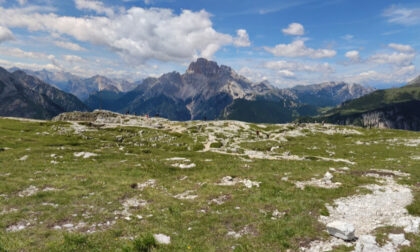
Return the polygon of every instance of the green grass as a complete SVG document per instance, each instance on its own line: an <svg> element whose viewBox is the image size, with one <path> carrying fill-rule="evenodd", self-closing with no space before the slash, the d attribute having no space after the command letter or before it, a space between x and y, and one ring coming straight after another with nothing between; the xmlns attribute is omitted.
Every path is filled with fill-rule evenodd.
<svg viewBox="0 0 420 252"><path fill-rule="evenodd" d="M344 197L358 193L360 185L374 183L374 178L361 176L362 172L374 169L395 169L412 174L401 182L413 186L415 201L408 208L411 214L419 215L419 187L415 185L420 181L419 162L410 158L419 154L420 148L389 144L389 139L419 139L420 133L406 131L357 129L364 135L331 135L307 132L307 136L289 137L287 142L278 142L261 138L244 141L240 149L269 152L271 147L279 146L275 153L289 152L294 155L328 157L330 151L335 151L334 158L350 159L357 162L347 174L335 174L335 181L343 183L342 187L331 189L308 187L304 190L297 189L292 182L307 180L322 175L332 167L341 168L347 164L307 159L296 161L253 159L250 163L245 156L231 155L202 151L207 139L198 133L206 134L207 129L196 127L181 133L176 133L146 128L126 127L98 130L93 127L77 136L69 130L69 124L57 122L22 122L0 118L0 195L0 216L0 251L231 251L233 246L235 251L296 251L311 240L328 238L325 228L318 220L319 215L328 215L325 205L340 197ZM231 187L216 185L223 176L239 177L261 182L260 188L246 188L239 184ZM146 206L130 207L131 219L127 220L117 213L123 211L123 203L132 197L147 202ZM172 166L176 161L166 160L175 157L188 158L197 167L190 169L180 169ZM263 131L270 131L270 136L276 133L294 130L293 126L266 125ZM171 237L171 245L157 245L151 234L163 233ZM190 190L197 198L193 200L182 200L172 197ZM19 193L33 185L40 190L31 196L19 197ZM7 228L20 223L30 223L24 230L16 232L6 232ZM132 184L143 183L150 179L156 179L156 185L143 188L133 188ZM236 239L227 235L229 231L238 232L247 226L248 234ZM82 151L96 153L96 157L86 159L75 157L74 153ZM80 223L85 223L84 227L73 230L53 228L70 223L76 226ZM410 235L413 251L420 249L419 235ZM271 213L276 209L286 213L283 217L275 220L271 219ZM217 205L210 201L221 196L227 196L223 205ZM249 132L244 129L236 137L246 133L255 134L256 125L251 125ZM369 145L356 145L357 141L376 143ZM42 191L47 187L58 189L54 191ZM25 155L29 155L25 161L18 160ZM287 174L289 181L281 180ZM343 247L335 251L346 251Z"/></svg>

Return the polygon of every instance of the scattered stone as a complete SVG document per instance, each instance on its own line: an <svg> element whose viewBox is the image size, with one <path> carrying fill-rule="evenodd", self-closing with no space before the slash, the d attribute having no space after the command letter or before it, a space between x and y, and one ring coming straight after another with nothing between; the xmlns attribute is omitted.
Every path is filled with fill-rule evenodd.
<svg viewBox="0 0 420 252"><path fill-rule="evenodd" d="M287 213L285 212L281 212L276 209L275 209L272 214L272 215L271 219L274 220L278 219L282 217Z"/></svg>
<svg viewBox="0 0 420 252"><path fill-rule="evenodd" d="M404 246L410 246L410 241L406 240L405 235L406 234L389 234L388 237L391 241L395 247Z"/></svg>
<svg viewBox="0 0 420 252"><path fill-rule="evenodd" d="M299 181L295 183L296 187L303 190L306 186L312 186L330 189L337 188L341 186L341 184L340 182L336 182L334 183L331 181L333 177L333 176L330 172L326 172L323 178L319 179L312 178L310 181L305 181L301 182Z"/></svg>
<svg viewBox="0 0 420 252"><path fill-rule="evenodd" d="M53 188L51 187L47 187L42 190L44 192L59 191L59 189Z"/></svg>
<svg viewBox="0 0 420 252"><path fill-rule="evenodd" d="M326 205L330 216L320 216L320 221L325 224L337 221L352 223L355 228L355 236L359 238L356 245L356 251L362 252L381 251L396 251L397 249L393 243L399 243L400 237L395 237L391 236L395 241L387 243L384 247L379 247L376 243L375 237L371 235L375 229L379 227L388 226L402 227L406 233L419 233L420 217L409 215L406 207L411 204L414 199L411 190L409 186L396 183L394 176L384 175L379 177L381 184L375 184L363 186L365 188L372 191L370 194L358 195L342 198L335 200L333 206ZM306 251L320 251L313 248L329 248L334 239L327 241L314 241ZM407 175L402 173L400 175Z"/></svg>
<svg viewBox="0 0 420 252"><path fill-rule="evenodd" d="M188 169L196 167L196 164L192 163L190 164L186 164L176 163L171 165L174 167L176 167L182 169Z"/></svg>
<svg viewBox="0 0 420 252"><path fill-rule="evenodd" d="M40 190L35 186L32 185L30 186L26 189L18 193L18 196L21 197L28 197L33 195L37 193Z"/></svg>
<svg viewBox="0 0 420 252"><path fill-rule="evenodd" d="M355 229L353 225L352 224L340 221L335 221L328 224L327 225L327 230L329 234L338 238L342 239L346 241L351 241L355 239Z"/></svg>
<svg viewBox="0 0 420 252"><path fill-rule="evenodd" d="M29 156L27 155L25 155L18 160L22 161L26 161L27 160Z"/></svg>
<svg viewBox="0 0 420 252"><path fill-rule="evenodd" d="M223 204L232 197L229 195L222 195L218 197L213 199L208 202L209 205L212 204L222 205Z"/></svg>
<svg viewBox="0 0 420 252"><path fill-rule="evenodd" d="M227 236L230 236L236 239L241 238L241 237L252 233L252 231L250 227L249 226L245 226L244 228L237 232L233 231L229 231L227 234Z"/></svg>
<svg viewBox="0 0 420 252"><path fill-rule="evenodd" d="M150 179L145 182L143 183L138 183L136 187L137 188L140 190L143 190L148 187L155 187L156 183L156 180L154 179Z"/></svg>
<svg viewBox="0 0 420 252"><path fill-rule="evenodd" d="M167 245L171 243L171 238L169 236L162 234L154 234L153 236L158 244L162 244Z"/></svg>
<svg viewBox="0 0 420 252"><path fill-rule="evenodd" d="M226 176L221 179L221 181L216 185L227 186L233 186L239 183L242 183L245 187L250 188L254 187L252 186L259 187L261 183L262 182L257 182L246 179L234 178L230 176Z"/></svg>
<svg viewBox="0 0 420 252"><path fill-rule="evenodd" d="M195 192L194 191L188 190L189 191L185 191L185 192L174 196L174 198L182 200L193 200L199 196L197 195L192 195L190 194Z"/></svg>
<svg viewBox="0 0 420 252"><path fill-rule="evenodd" d="M83 157L85 159L92 157L98 156L97 154L88 152L77 152L79 153L74 153L74 156L77 157Z"/></svg>
<svg viewBox="0 0 420 252"><path fill-rule="evenodd" d="M25 229L31 225L29 222L20 222L20 223L13 225L10 226L6 228L6 231L9 232L16 232L21 231Z"/></svg>
<svg viewBox="0 0 420 252"><path fill-rule="evenodd" d="M45 206L50 206L54 208L56 208L60 205L52 203L51 203L43 203L40 205Z"/></svg>
<svg viewBox="0 0 420 252"><path fill-rule="evenodd" d="M175 157L166 159L168 161L181 161L190 162L190 160L186 158L180 157Z"/></svg>
<svg viewBox="0 0 420 252"><path fill-rule="evenodd" d="M74 225L70 223L66 224L65 224L61 227L68 229L70 229L74 227Z"/></svg>

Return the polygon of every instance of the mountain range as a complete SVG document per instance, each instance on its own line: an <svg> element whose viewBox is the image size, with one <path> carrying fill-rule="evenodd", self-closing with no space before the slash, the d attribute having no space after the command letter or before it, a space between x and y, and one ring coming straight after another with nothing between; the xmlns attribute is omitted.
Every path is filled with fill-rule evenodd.
<svg viewBox="0 0 420 252"><path fill-rule="evenodd" d="M290 122L302 116L314 116L319 114L320 108L333 107L346 101L367 95L375 90L356 84L350 84L342 82L332 82L282 89L276 88L266 81L260 82L253 82L237 73L231 68L203 58L200 58L190 64L185 73L172 72L164 74L158 78L147 78L140 82L134 83L121 80L116 81L102 76L94 76L90 78L82 78L66 72L51 72L44 70L35 72L28 70L9 73L14 78L21 81L24 76L32 92L40 91L39 95L51 99L43 90L34 87L40 85L62 95L60 102L61 109L52 110L47 106L43 109L39 108L40 113L32 116L39 118L49 118L60 111L98 109L105 109L117 112L156 115L178 121L208 119L227 119L263 123L283 123ZM32 115L22 108L22 112L15 111L16 116L23 114L27 117ZM66 103L67 98L69 106L63 107ZM74 96L83 100L84 104ZM10 105L2 103L5 107Z"/></svg>
<svg viewBox="0 0 420 252"><path fill-rule="evenodd" d="M355 84L329 82L316 85L303 86L287 89L275 88L266 81L255 83L236 73L232 68L222 65L220 66L215 62L201 58L191 63L186 72L182 74L175 72L165 74L158 78L147 78L133 90L122 95L109 90L98 92L90 96L85 102L92 108L102 108L123 113L128 111L132 113L158 115L174 120L219 119L230 119L257 122L265 122L276 123L289 122L298 117L318 114L318 107L334 106L349 99L353 99L369 93L374 90Z"/></svg>
<svg viewBox="0 0 420 252"><path fill-rule="evenodd" d="M42 81L35 77L28 75L22 71L15 71L11 73L0 67L0 116L9 116L30 118L43 119L49 119L61 113L75 110L82 111L87 111L90 109L75 96L62 91Z"/></svg>
<svg viewBox="0 0 420 252"><path fill-rule="evenodd" d="M302 119L302 121L323 121L336 124L347 125L354 125L366 127L385 128L412 130L420 131L420 76L411 81L405 86L399 88L395 88L383 90L379 90L359 98L345 102L339 106L332 109L320 116Z"/></svg>
<svg viewBox="0 0 420 252"><path fill-rule="evenodd" d="M114 93L118 93L127 92L135 88L139 83L118 79L111 79L103 76L97 75L87 78L81 77L68 72L60 71L49 71L45 70L37 71L33 71L25 69L22 69L22 71L56 87L65 92L70 93L76 96L83 101L84 101L92 94L101 90L110 91ZM8 70L13 72L21 69L13 68Z"/></svg>

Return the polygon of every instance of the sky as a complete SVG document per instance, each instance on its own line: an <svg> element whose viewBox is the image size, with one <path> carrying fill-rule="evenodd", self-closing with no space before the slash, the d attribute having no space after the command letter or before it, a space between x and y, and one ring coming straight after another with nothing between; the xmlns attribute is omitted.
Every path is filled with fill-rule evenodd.
<svg viewBox="0 0 420 252"><path fill-rule="evenodd" d="M173 71L184 72L190 63L201 56L231 67L240 74L256 82L267 80L275 86L282 88L301 84L305 85L330 81L343 81L381 88L402 85L420 74L420 60L417 56L420 46L420 1L415 0L264 0L51 0L0 0L0 66L8 68L13 67L36 70L64 71L87 77L98 74L114 78L137 80Z"/></svg>

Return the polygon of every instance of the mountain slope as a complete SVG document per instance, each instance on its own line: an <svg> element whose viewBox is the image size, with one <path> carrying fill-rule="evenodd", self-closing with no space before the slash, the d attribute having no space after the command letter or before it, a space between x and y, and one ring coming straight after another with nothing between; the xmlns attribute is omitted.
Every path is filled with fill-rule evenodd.
<svg viewBox="0 0 420 252"><path fill-rule="evenodd" d="M88 107L81 102L78 98L70 94L64 92L43 82L37 78L28 75L21 71L16 71L11 73L0 67L0 115L41 119L48 119L60 113L64 112L77 110L84 111L88 111Z"/></svg>
<svg viewBox="0 0 420 252"><path fill-rule="evenodd" d="M111 91L117 93L127 92L135 88L138 83L135 83L124 80L116 80L110 79L106 77L98 75L88 78L84 78L70 73L61 71L55 72L44 70L39 71L23 70L25 72L30 75L34 76L45 82L55 86L63 91L73 94L82 100L86 100L90 95L102 90Z"/></svg>
<svg viewBox="0 0 420 252"><path fill-rule="evenodd" d="M368 127L390 128L412 130L420 130L420 98L420 77L414 80L404 87L384 90L379 90L357 99L345 103L340 106L329 111L324 116L313 118L313 120L324 121L339 124L350 124Z"/></svg>

